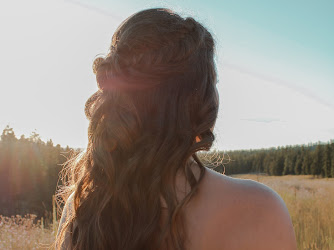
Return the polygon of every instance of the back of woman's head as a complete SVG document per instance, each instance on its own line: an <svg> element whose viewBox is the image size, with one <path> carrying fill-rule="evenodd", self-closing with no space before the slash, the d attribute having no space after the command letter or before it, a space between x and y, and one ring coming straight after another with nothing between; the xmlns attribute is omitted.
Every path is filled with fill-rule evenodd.
<svg viewBox="0 0 334 250"><path fill-rule="evenodd" d="M218 112L218 102L215 89L216 75L214 60L214 42L210 33L199 23L192 18L183 18L167 9L148 9L135 14L123 22L114 34L109 52L105 57L96 59L93 66L99 89L86 103L85 113L90 122L88 131L89 141L86 151L68 165L70 181L68 185L74 188L74 212L63 228L63 232L75 223L72 235L72 248L77 249L185 249L187 234L183 219L183 207L196 192L199 183L204 174L204 168L195 153L200 150L208 150L212 145L214 138L212 131ZM183 173L192 190L181 200L176 199L175 178L178 173ZM189 163L191 156L196 161L201 173L199 179L194 176ZM168 214L166 223L161 222L162 201L163 199Z"/></svg>

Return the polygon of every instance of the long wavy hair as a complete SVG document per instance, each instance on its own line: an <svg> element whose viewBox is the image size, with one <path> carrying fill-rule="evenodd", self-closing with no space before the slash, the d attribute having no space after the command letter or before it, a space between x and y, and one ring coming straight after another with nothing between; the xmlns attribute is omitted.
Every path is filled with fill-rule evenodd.
<svg viewBox="0 0 334 250"><path fill-rule="evenodd" d="M212 131L218 112L218 103L216 93L216 70L214 60L214 39L208 30L191 17L184 18L168 9L148 9L132 15L119 26L112 38L112 42L108 55L95 59L93 69L100 89L86 101L85 112L89 122L88 136L89 140L86 150L68 162L66 169L66 184L58 194L66 200L66 194L73 193L73 211L67 218L56 242L63 242L66 230L71 232L71 249L120 249L124 250L143 249L147 250L168 249L186 249L187 232L184 220L184 207L194 196L205 173L204 167L195 152L210 149L214 140ZM191 189L184 198L178 200L175 185L176 176L180 173L184 176ZM199 170L200 176L196 178L188 162L193 158ZM167 219L162 223L161 216L163 210L167 211Z"/></svg>

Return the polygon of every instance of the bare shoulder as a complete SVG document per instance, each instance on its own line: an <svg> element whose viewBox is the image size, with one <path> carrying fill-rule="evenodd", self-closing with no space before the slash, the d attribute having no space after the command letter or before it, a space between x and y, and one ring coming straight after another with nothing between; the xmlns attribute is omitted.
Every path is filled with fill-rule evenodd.
<svg viewBox="0 0 334 250"><path fill-rule="evenodd" d="M59 245L55 248L58 249L65 250L70 249L71 230L69 229L66 230L63 235L61 233L63 229L64 226L69 219L72 214L74 209L73 207L74 191L68 198L65 204L63 209L61 218L59 223L57 235L57 238L61 237L60 240Z"/></svg>
<svg viewBox="0 0 334 250"><path fill-rule="evenodd" d="M206 195L211 201L207 200L207 204L212 204L212 206L208 206L210 211L210 219L213 223L208 228L211 234L215 236L217 240L212 242L213 244L212 249L274 249L296 249L296 244L294 232L290 216L284 202L276 192L267 186L257 182L250 180L239 179L226 176L209 169L207 169L202 188L203 192L201 196ZM217 246L224 246L224 248L217 248Z"/></svg>
<svg viewBox="0 0 334 250"><path fill-rule="evenodd" d="M73 212L74 208L73 209L74 201L74 191L68 198L65 204L63 209L61 218L59 226L59 230L62 225L68 218Z"/></svg>

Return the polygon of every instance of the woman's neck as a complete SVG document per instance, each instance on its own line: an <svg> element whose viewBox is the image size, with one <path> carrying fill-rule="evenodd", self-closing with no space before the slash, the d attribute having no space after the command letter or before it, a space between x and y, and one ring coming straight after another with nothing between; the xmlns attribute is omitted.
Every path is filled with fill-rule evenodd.
<svg viewBox="0 0 334 250"><path fill-rule="evenodd" d="M191 187L185 175L184 171L180 169L177 173L175 179L175 185L176 197L178 202L182 201L189 193L191 191ZM195 160L191 157L188 161L187 164L189 164L191 172L192 172L196 180L198 181L200 177L200 172L201 172L200 168ZM161 202L162 208L166 208L168 207L163 197L161 197Z"/></svg>

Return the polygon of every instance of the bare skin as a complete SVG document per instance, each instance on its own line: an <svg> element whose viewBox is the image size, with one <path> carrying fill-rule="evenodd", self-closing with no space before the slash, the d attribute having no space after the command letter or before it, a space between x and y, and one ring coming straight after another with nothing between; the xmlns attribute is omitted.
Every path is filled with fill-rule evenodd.
<svg viewBox="0 0 334 250"><path fill-rule="evenodd" d="M200 184L199 191L187 205L185 209L186 218L186 225L188 233L187 245L187 249L196 250L221 250L225 249L232 250L293 250L297 249L293 226L287 209L282 199L273 190L266 186L251 180L244 180L228 177L206 167L206 172ZM178 174L176 182L178 193L178 198L182 199L189 190L189 186L187 186L184 177ZM199 169L194 165L193 170L195 176L199 176ZM69 249L69 240L63 244L61 249Z"/></svg>
<svg viewBox="0 0 334 250"><path fill-rule="evenodd" d="M253 249L260 250L291 250L297 249L293 226L287 209L283 201L278 194L268 187L254 181L231 178L206 168L206 173L200 185L198 194L191 200L186 209L187 218L188 240L188 249L197 250L220 250L225 249L232 250L236 249L249 250Z"/></svg>

